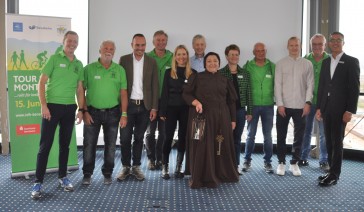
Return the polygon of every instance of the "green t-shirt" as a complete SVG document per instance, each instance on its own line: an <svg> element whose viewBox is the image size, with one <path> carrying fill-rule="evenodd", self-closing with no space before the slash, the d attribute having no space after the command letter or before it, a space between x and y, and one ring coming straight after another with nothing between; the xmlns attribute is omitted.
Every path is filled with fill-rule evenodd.
<svg viewBox="0 0 364 212"><path fill-rule="evenodd" d="M147 54L149 56L155 59L158 67L158 71L159 89L159 97L161 96L163 85L164 80L164 76L166 69L171 68L173 53L168 50L166 50L165 55L161 58L157 56L154 49L152 51Z"/></svg>
<svg viewBox="0 0 364 212"><path fill-rule="evenodd" d="M312 104L316 105L317 101L317 97L319 81L321 69L322 63L323 60L329 57L329 56L326 52L322 53L324 54L323 58L320 61L316 62L314 58L312 53L309 54L304 57L309 60L313 64L314 78L314 91L313 95Z"/></svg>
<svg viewBox="0 0 364 212"><path fill-rule="evenodd" d="M84 80L84 75L82 62L75 57L72 63L62 51L51 56L46 64L42 70L41 73L49 77L47 84L45 94L47 103L64 104L76 104L75 96L78 84L78 82Z"/></svg>
<svg viewBox="0 0 364 212"><path fill-rule="evenodd" d="M113 61L111 65L107 70L99 61L86 65L84 72L84 86L87 92L86 97L87 105L100 109L112 108L120 104L120 89L127 89L126 73L123 67Z"/></svg>

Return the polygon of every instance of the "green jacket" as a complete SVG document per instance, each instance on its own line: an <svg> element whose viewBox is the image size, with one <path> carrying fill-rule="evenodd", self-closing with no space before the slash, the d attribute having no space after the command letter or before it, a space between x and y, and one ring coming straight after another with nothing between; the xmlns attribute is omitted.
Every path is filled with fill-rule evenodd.
<svg viewBox="0 0 364 212"><path fill-rule="evenodd" d="M240 103L242 107L246 107L247 115L252 115L252 100L250 82L250 77L249 73L245 70L238 66L237 75L239 76L237 77L239 90L238 94L240 99ZM230 80L233 81L233 77L229 69L228 65L225 66L225 67L219 70L219 73L226 77Z"/></svg>
<svg viewBox="0 0 364 212"><path fill-rule="evenodd" d="M248 61L243 67L250 75L250 81L252 89L252 97L254 106L274 106L274 82L275 68L275 64L270 61L267 58L264 66L260 67L256 65L255 59Z"/></svg>
<svg viewBox="0 0 364 212"><path fill-rule="evenodd" d="M171 51L167 50L166 51L165 55L161 58L156 55L155 50L154 48L151 52L147 53L147 55L155 59L158 67L158 72L159 90L159 98L161 97L162 89L163 88L164 76L166 69L171 68L171 66L173 54Z"/></svg>
<svg viewBox="0 0 364 212"><path fill-rule="evenodd" d="M316 105L317 101L318 86L319 82L320 75L322 62L325 59L329 57L329 56L326 52L322 53L324 54L323 58L320 61L316 62L314 58L312 53L309 54L304 57L305 58L312 62L313 66L314 74L314 91L312 100L312 104Z"/></svg>

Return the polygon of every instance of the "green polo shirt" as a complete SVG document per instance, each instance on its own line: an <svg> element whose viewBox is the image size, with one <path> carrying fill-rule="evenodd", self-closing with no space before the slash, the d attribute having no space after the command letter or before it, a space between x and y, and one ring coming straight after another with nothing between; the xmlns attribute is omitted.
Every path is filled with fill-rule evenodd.
<svg viewBox="0 0 364 212"><path fill-rule="evenodd" d="M158 71L159 89L159 98L160 98L162 91L163 86L164 76L166 69L171 68L173 53L171 52L172 51L166 50L165 55L161 58L157 56L154 49L151 52L147 53L147 55L155 59L158 67Z"/></svg>
<svg viewBox="0 0 364 212"><path fill-rule="evenodd" d="M324 54L323 58L319 61L317 63L314 58L312 52L311 53L305 56L305 58L309 60L313 64L314 78L314 91L313 95L312 104L315 104L316 106L317 101L317 97L319 81L321 69L322 63L323 60L329 57L329 56L326 52L322 53Z"/></svg>
<svg viewBox="0 0 364 212"><path fill-rule="evenodd" d="M51 56L46 64L40 73L47 75L49 79L48 80L46 89L45 94L47 103L64 104L76 104L75 96L78 84L78 82L84 80L84 74L82 62L75 57L72 63L62 51Z"/></svg>
<svg viewBox="0 0 364 212"><path fill-rule="evenodd" d="M99 61L86 65L84 72L85 76L84 85L87 91L86 97L87 105L100 109L112 108L120 104L120 93L121 89L127 89L126 73L123 67L113 61L111 65L107 70Z"/></svg>

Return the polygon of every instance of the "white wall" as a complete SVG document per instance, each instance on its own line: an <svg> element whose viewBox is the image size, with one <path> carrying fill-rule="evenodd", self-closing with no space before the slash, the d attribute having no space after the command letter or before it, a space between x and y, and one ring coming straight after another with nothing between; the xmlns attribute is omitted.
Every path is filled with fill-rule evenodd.
<svg viewBox="0 0 364 212"><path fill-rule="evenodd" d="M192 43L192 37L197 33L205 35L207 41L207 51L214 51L220 54L223 66L227 62L223 56L225 47L230 44L235 43L241 48L241 56L240 60L241 65L253 57L252 52L253 45L258 41L266 43L268 51L267 57L275 62L288 54L286 48L288 38L292 36L301 37L302 19L302 1L296 0L184 0L180 1L170 0L89 0L89 62L95 61L98 57L99 44L104 40L110 39L116 42L117 48L114 59L117 63L120 56L132 52L131 45L132 36L136 33L143 33L147 40L147 51L153 50L152 39L154 32L161 29L166 31L169 36L169 40L167 48L173 52L175 47L180 44L185 44L190 50L190 54L193 54Z"/></svg>

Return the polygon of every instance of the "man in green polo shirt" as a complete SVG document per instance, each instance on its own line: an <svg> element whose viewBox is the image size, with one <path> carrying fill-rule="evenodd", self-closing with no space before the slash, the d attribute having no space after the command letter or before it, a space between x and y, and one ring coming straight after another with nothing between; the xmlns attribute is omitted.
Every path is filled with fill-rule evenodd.
<svg viewBox="0 0 364 212"><path fill-rule="evenodd" d="M64 35L63 44L63 51L52 55L42 70L39 82L38 93L41 106L42 123L39 150L38 152L35 176L35 182L32 188L31 197L38 200L42 195L41 190L46 170L49 154L53 144L56 129L59 125L59 157L58 182L65 191L73 191L74 188L67 176L67 168L69 152L69 147L73 131L75 119L75 114L77 107L75 100L75 94L77 94L78 107L82 108L84 104L84 94L83 85L84 75L82 62L77 59L74 53L78 45L78 34L73 31L69 31ZM80 123L84 115L79 111L77 114L78 123Z"/></svg>
<svg viewBox="0 0 364 212"><path fill-rule="evenodd" d="M148 169L151 170L160 169L162 165L162 146L165 139L165 125L163 121L158 116L156 119L150 122L146 132L145 143L148 159ZM158 68L159 92L159 98L160 98L163 86L164 76L166 69L170 68L173 54L172 52L166 49L167 44L168 40L168 36L163 30L159 30L154 33L153 40L154 49L147 54L156 60ZM155 139L155 132L158 125L158 140Z"/></svg>
<svg viewBox="0 0 364 212"><path fill-rule="evenodd" d="M310 112L306 118L306 125L303 139L302 148L301 158L298 164L300 166L309 166L308 157L311 150L311 145L312 131L314 119L316 111L317 95L322 63L323 60L330 56L325 52L326 44L326 38L321 34L316 34L310 39L310 43L312 52L305 56L306 59L310 60L313 65L314 77L314 89L312 103L311 107ZM318 122L320 138L319 149L320 150L319 157L319 165L322 170L327 171L329 170L328 159L328 155L327 151L325 138L323 121L322 120Z"/></svg>
<svg viewBox="0 0 364 212"><path fill-rule="evenodd" d="M126 126L127 122L127 84L125 71L123 67L112 61L115 51L115 45L113 41L108 40L101 43L100 50L100 57L97 61L86 66L84 71L85 75L84 85L86 92L86 103L83 110L84 114L84 130L83 153L83 172L84 176L82 184L87 185L91 185L91 178L95 165L96 148L101 127L102 125L104 136L104 163L101 169L104 179L104 184L111 184L112 180L111 176L113 171L116 145L119 123L122 128Z"/></svg>

